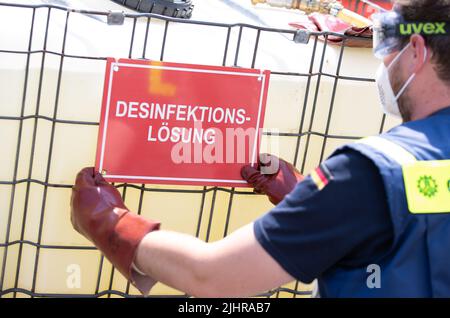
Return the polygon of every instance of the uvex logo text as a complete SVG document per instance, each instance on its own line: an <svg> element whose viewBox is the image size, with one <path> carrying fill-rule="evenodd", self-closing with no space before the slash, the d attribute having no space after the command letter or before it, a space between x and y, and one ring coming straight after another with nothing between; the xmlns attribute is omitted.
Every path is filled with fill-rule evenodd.
<svg viewBox="0 0 450 318"><path fill-rule="evenodd" d="M428 35L437 35L441 34L445 35L446 33L445 26L446 28L446 22L430 22L426 23L403 23L399 25L399 31L401 35L421 34Z"/></svg>

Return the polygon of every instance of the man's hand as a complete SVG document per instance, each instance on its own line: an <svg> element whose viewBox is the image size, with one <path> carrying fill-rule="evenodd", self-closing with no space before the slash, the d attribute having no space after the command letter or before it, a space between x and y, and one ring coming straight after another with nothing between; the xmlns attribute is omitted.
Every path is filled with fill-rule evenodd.
<svg viewBox="0 0 450 318"><path fill-rule="evenodd" d="M105 224L105 218L117 218L128 211L124 204L120 194L115 187L107 183L99 173L95 173L93 168L85 168L78 173L75 184L73 188L71 202L71 219L74 229L95 244L96 242L95 238L98 236L98 232L103 230L101 225Z"/></svg>
<svg viewBox="0 0 450 318"><path fill-rule="evenodd" d="M266 194L271 202L275 205L282 201L285 196L293 190L296 184L304 178L298 170L291 164L282 159L270 154L261 154L256 168L249 165L245 166L241 169L241 174L244 179L254 187L255 192L259 193Z"/></svg>
<svg viewBox="0 0 450 318"><path fill-rule="evenodd" d="M117 189L106 182L100 174L95 172L93 168L84 168L77 176L71 199L71 219L73 227L81 234L91 241L125 277L129 280L145 295L156 282L148 277L141 276L131 269L138 245L147 233L159 229L160 223L148 220L132 213L127 209Z"/></svg>

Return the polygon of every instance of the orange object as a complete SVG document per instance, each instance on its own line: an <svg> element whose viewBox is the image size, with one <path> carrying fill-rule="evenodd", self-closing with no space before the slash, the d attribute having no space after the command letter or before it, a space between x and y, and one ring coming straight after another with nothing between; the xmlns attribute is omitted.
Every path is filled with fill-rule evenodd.
<svg viewBox="0 0 450 318"><path fill-rule="evenodd" d="M261 3L276 7L286 8L291 9L297 9L302 11L308 14L313 13L320 13L329 14L334 16L354 26L359 27L364 27L368 26L372 24L370 20L365 17L345 8L340 1L336 0L317 0L313 1L305 0L251 0L254 5Z"/></svg>
<svg viewBox="0 0 450 318"><path fill-rule="evenodd" d="M373 0L369 1L353 0L341 0L342 5L347 9L355 12L367 18L370 18L372 14L376 13L380 8L386 10L392 10L393 5L391 0Z"/></svg>

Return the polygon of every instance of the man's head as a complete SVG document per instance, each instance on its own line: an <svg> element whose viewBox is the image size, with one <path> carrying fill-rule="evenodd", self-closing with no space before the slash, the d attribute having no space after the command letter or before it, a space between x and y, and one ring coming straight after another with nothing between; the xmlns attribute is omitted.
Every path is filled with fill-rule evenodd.
<svg viewBox="0 0 450 318"><path fill-rule="evenodd" d="M400 20L396 20L395 30L398 34L397 40L385 41L388 47L384 48L386 52L383 56L383 62L388 67L389 77L393 92L397 97L398 108L404 121L415 120L425 117L445 106L450 106L450 47L450 0L396 0L394 9L398 14Z"/></svg>

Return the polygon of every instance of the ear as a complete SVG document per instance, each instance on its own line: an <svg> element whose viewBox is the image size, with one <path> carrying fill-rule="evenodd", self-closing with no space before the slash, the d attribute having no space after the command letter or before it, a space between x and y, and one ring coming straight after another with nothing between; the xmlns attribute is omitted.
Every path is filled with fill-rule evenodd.
<svg viewBox="0 0 450 318"><path fill-rule="evenodd" d="M410 40L410 44L411 48L413 51L413 62L411 66L411 70L412 72L417 74L424 66L428 61L430 57L430 53L428 48L426 48L425 40L422 36L418 34L415 34L411 36Z"/></svg>

